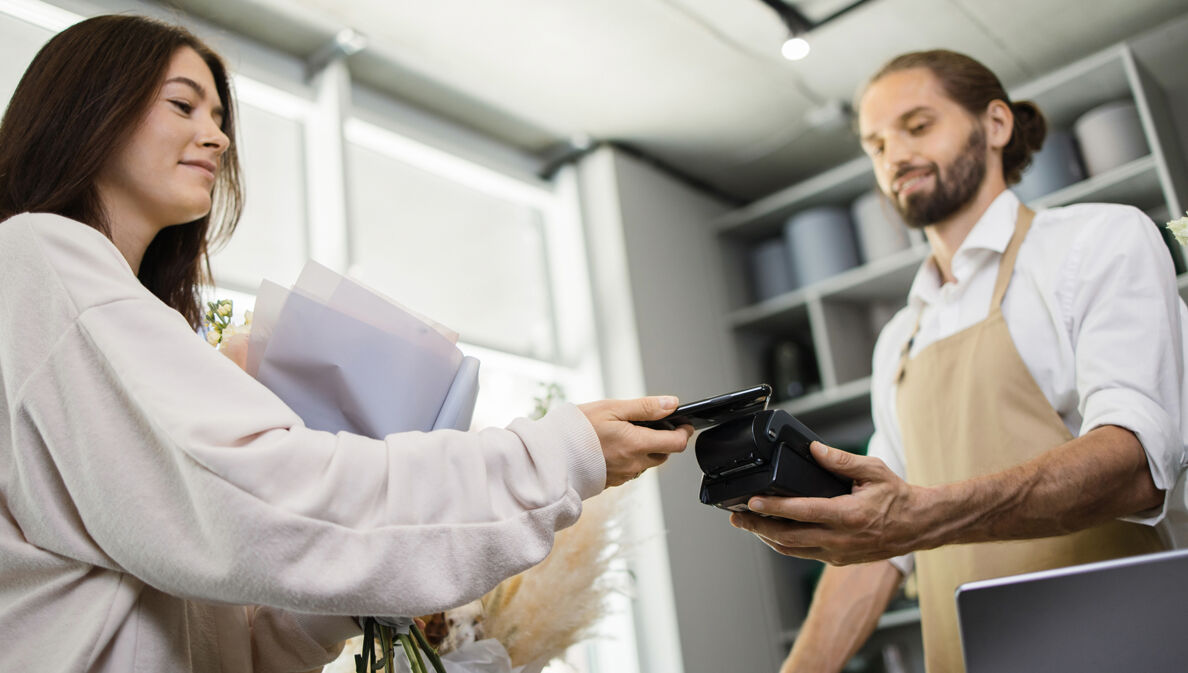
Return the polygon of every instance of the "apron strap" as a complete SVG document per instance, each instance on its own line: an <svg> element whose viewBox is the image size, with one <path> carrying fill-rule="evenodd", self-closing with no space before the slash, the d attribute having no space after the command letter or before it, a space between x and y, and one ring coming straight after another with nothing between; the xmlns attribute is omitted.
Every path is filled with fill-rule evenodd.
<svg viewBox="0 0 1188 673"><path fill-rule="evenodd" d="M999 309L1012 276L1017 256L1022 243L1028 232L1036 213L1021 202L1020 204L1014 232L1003 255L1000 263L990 307L990 312ZM913 343L921 325L923 310L917 313L915 324L909 336L902 349L895 377L896 382L902 381Z"/></svg>
<svg viewBox="0 0 1188 673"><path fill-rule="evenodd" d="M910 352L912 346L921 324L923 309L917 313L914 326L909 337L905 342L902 348L895 377L896 384L901 382L904 375Z"/></svg>
<svg viewBox="0 0 1188 673"><path fill-rule="evenodd" d="M1017 256L1023 241L1027 234L1036 213L1025 205L1020 203L1015 229L1001 260L990 307L991 312L999 309L1012 276Z"/></svg>

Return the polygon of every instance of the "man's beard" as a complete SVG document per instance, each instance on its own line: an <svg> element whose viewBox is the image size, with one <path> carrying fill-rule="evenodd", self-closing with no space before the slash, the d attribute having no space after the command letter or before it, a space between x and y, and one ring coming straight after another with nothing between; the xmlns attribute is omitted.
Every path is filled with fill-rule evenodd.
<svg viewBox="0 0 1188 673"><path fill-rule="evenodd" d="M930 169L935 178L935 183L931 193L910 194L905 204L895 197L892 201L908 226L920 228L943 221L966 206L978 192L986 172L986 145L984 133L980 126L974 126L962 151L942 172L936 163L930 163ZM919 167L904 168L895 176L896 180L904 174Z"/></svg>

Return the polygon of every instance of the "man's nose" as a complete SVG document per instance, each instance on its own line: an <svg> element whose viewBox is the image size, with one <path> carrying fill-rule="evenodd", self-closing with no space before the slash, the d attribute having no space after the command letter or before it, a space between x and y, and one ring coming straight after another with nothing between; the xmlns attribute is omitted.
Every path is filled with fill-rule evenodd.
<svg viewBox="0 0 1188 673"><path fill-rule="evenodd" d="M909 163L913 153L909 143L899 139L889 139L884 142L883 154L881 158L884 164L884 170L889 175L894 176L896 171L901 167Z"/></svg>

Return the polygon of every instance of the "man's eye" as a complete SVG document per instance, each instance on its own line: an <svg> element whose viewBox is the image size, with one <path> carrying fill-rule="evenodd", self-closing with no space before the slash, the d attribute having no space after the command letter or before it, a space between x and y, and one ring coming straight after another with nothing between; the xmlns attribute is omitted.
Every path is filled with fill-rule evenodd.
<svg viewBox="0 0 1188 673"><path fill-rule="evenodd" d="M923 132L927 129L928 125L927 123L921 123L910 127L909 131L914 135L918 135Z"/></svg>
<svg viewBox="0 0 1188 673"><path fill-rule="evenodd" d="M183 113L188 114L192 113L193 107L188 102L177 100L171 100L170 102Z"/></svg>

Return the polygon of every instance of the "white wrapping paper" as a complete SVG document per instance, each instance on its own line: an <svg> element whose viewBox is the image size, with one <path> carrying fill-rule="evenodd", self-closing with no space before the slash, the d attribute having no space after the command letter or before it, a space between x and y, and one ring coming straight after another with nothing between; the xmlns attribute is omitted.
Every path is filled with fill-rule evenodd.
<svg viewBox="0 0 1188 673"><path fill-rule="evenodd" d="M447 673L540 673L546 663L534 663L513 668L509 655L501 643L494 639L486 639L468 643L441 657ZM401 673L410 672L407 661L401 652L396 652L396 669ZM431 669L427 661L426 666Z"/></svg>
<svg viewBox="0 0 1188 673"><path fill-rule="evenodd" d="M333 432L346 431L378 438L395 432L469 428L478 391L479 360L463 355L456 345L457 334L402 307L394 301L314 262L308 263L291 291L265 280L258 293L247 357L247 370L289 405L310 428Z"/></svg>

